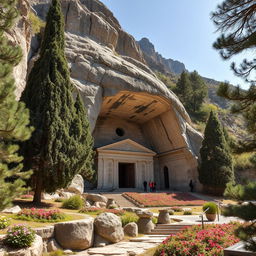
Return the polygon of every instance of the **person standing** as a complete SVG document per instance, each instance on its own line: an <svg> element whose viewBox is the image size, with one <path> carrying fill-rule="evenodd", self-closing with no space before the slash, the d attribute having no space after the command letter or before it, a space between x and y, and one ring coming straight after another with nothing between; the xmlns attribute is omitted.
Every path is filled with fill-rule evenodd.
<svg viewBox="0 0 256 256"><path fill-rule="evenodd" d="M194 188L194 185L192 179L191 179L189 183L190 191L191 192L193 192Z"/></svg>
<svg viewBox="0 0 256 256"><path fill-rule="evenodd" d="M147 181L144 181L143 184L144 188L144 192L147 192Z"/></svg>
<svg viewBox="0 0 256 256"><path fill-rule="evenodd" d="M151 193L152 191L152 182L150 180L149 185L149 189Z"/></svg>

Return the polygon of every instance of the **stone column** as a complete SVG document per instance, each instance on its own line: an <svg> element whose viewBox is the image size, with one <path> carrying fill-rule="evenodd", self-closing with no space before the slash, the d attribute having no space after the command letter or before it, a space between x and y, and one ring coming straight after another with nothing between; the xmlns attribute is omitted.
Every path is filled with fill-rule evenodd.
<svg viewBox="0 0 256 256"><path fill-rule="evenodd" d="M114 160L114 169L113 174L114 178L113 176L114 181L113 188L118 189L119 187L119 179L118 160Z"/></svg>
<svg viewBox="0 0 256 256"><path fill-rule="evenodd" d="M102 157L99 157L98 160L98 182L97 189L101 189L103 188L104 172L104 161Z"/></svg>

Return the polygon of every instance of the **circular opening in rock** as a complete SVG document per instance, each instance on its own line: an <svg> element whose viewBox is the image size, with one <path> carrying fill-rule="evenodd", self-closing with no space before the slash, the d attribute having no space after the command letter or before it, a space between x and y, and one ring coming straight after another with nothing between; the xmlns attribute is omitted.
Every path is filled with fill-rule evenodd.
<svg viewBox="0 0 256 256"><path fill-rule="evenodd" d="M124 136L125 133L123 129L121 128L117 128L116 130L116 134L121 137Z"/></svg>

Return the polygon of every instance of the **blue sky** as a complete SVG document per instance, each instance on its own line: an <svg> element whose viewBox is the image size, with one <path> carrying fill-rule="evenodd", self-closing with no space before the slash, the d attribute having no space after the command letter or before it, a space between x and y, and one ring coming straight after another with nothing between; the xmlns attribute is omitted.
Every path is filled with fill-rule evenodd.
<svg viewBox="0 0 256 256"><path fill-rule="evenodd" d="M216 28L210 18L210 14L222 0L131 0L101 0L114 14L119 21L124 30L134 36L137 41L143 37L147 37L155 45L155 49L166 58L170 58L183 62L189 71L197 70L203 76L215 79L221 81L228 81L235 85L240 84L242 87L247 88L243 83L243 81L234 75L230 68L231 61L223 61L216 50L213 49L212 45L219 33L215 33ZM239 56L231 60L240 61L244 58Z"/></svg>

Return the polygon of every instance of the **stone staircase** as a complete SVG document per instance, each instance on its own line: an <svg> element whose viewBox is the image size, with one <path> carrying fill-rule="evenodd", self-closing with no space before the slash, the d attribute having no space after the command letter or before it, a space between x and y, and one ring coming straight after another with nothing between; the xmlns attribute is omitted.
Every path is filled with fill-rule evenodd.
<svg viewBox="0 0 256 256"><path fill-rule="evenodd" d="M168 236L172 234L175 234L190 226L191 226L191 224L187 224L183 223L185 224L157 224L156 227L148 234L151 235Z"/></svg>

